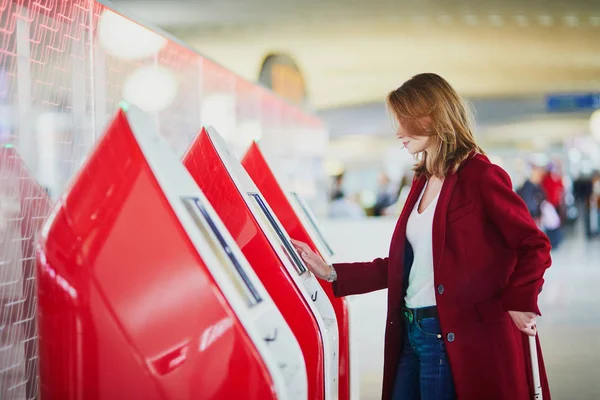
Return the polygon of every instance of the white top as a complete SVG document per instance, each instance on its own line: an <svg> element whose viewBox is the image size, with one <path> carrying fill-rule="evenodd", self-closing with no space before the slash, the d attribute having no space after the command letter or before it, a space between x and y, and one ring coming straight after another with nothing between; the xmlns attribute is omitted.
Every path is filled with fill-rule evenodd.
<svg viewBox="0 0 600 400"><path fill-rule="evenodd" d="M419 215L418 208L427 186L426 184L410 215L407 223L406 236L414 251L414 259L409 277L409 283L405 300L407 308L418 308L432 306L436 305L434 281L432 234L433 221L435 210L438 200L439 192L425 210Z"/></svg>

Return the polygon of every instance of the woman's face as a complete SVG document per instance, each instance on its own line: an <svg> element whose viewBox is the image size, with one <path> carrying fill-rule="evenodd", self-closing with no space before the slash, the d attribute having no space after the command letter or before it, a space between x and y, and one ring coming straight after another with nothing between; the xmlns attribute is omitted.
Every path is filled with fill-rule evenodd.
<svg viewBox="0 0 600 400"><path fill-rule="evenodd" d="M402 143L409 153L414 155L427 150L429 143L429 136L418 136L410 135L402 125L398 122L398 130L396 136Z"/></svg>

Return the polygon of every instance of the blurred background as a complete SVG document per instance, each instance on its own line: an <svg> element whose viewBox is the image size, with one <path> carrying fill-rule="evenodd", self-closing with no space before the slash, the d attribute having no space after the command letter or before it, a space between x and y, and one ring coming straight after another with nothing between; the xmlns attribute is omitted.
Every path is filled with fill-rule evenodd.
<svg viewBox="0 0 600 400"><path fill-rule="evenodd" d="M506 169L539 225L553 241L554 267L549 270L541 301L544 314L540 324L553 393L560 399L599 399L600 383L597 378L600 350L594 339L600 334L600 213L600 2L592 0L368 0L181 0L49 1L7 0L0 3L0 145L16 149L33 175L55 201L65 189L122 100L148 111L174 151L181 155L202 125L215 125L239 156L256 139L283 183L301 194L315 211L337 252L338 260L360 260L383 255L411 184L413 160L395 139L393 125L384 105L385 95L416 73L435 72L447 79L472 106L478 141L493 161ZM355 299L361 346L361 399L379 398L385 293L379 292ZM11 208L9 192L0 193L0 223Z"/></svg>
<svg viewBox="0 0 600 400"><path fill-rule="evenodd" d="M564 179L564 207L574 205L574 181L583 180L588 187L594 170L600 168L600 123L591 116L600 106L600 5L595 1L463 1L386 1L325 0L321 1L233 0L225 1L172 1L120 0L115 3L143 19L170 32L203 54L250 81L257 81L292 102L315 113L324 123L329 139L323 162L329 181L329 200L334 202L330 215L361 215L360 206L366 215L397 214L401 207L403 186L410 182L412 160L395 140L391 123L383 102L386 94L414 74L433 71L448 79L471 104L476 117L478 140L493 159L511 173L516 187L520 187L534 165L551 168ZM569 221L577 217L577 211L573 207L562 211ZM321 215L327 212L324 203L314 201ZM387 208L399 199L399 207ZM346 205L340 207L342 193Z"/></svg>

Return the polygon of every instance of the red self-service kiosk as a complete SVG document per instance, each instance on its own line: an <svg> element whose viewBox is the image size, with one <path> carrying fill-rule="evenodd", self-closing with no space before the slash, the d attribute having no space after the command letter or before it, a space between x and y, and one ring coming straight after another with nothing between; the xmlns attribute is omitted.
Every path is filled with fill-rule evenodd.
<svg viewBox="0 0 600 400"><path fill-rule="evenodd" d="M1 145L0 150L0 399L35 399L37 395L37 341L35 295L35 253L36 237L51 208L51 204L46 192L34 179L16 150L10 145Z"/></svg>
<svg viewBox="0 0 600 400"><path fill-rule="evenodd" d="M134 107L117 115L68 191L61 200L44 228L38 254L41 399L174 399L307 399L306 367L297 341L277 308L230 235L192 178L155 129L151 119Z"/></svg>
<svg viewBox="0 0 600 400"><path fill-rule="evenodd" d="M322 233L314 216L302 198L296 192L286 193L282 188L257 144L253 143L248 150L242 160L243 166L265 198L288 233L291 237L306 243L315 251L322 256L327 263L331 265L331 258L334 254L332 249ZM336 314L340 336L339 371L339 400L347 400L351 398L358 398L358 391L350 387L350 370L349 315L347 301L342 298L335 298L330 283L320 281L331 302Z"/></svg>
<svg viewBox="0 0 600 400"><path fill-rule="evenodd" d="M337 323L334 310L316 279L308 270L292 245L289 237L264 198L236 158L230 153L225 143L213 127L201 131L184 156L183 162L217 211L287 320L302 347L307 365L309 380L309 399L337 399L338 339Z"/></svg>

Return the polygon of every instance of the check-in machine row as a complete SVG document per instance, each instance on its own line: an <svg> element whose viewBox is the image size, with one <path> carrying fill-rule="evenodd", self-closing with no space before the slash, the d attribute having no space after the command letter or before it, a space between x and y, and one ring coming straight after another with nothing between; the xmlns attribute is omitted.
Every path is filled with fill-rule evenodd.
<svg viewBox="0 0 600 400"><path fill-rule="evenodd" d="M168 147L149 117L134 107L117 115L44 226L37 252L39 331L40 394L42 399L104 399L127 398L162 399L343 399L349 390L340 386L339 359L341 351L347 359L347 350L340 348L340 338L348 335L342 331L329 295L307 268L291 244L289 234L263 194L214 129L202 129L181 162Z"/></svg>

